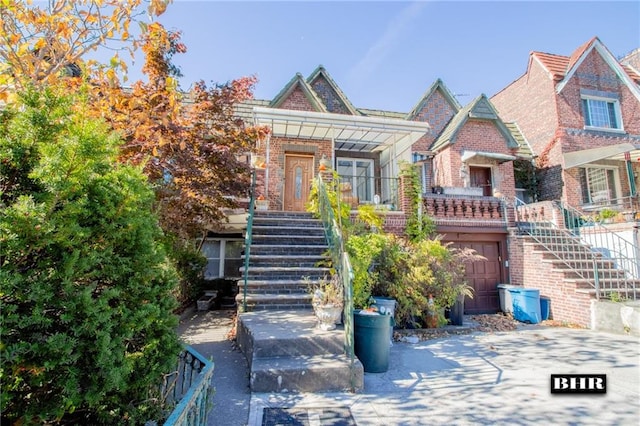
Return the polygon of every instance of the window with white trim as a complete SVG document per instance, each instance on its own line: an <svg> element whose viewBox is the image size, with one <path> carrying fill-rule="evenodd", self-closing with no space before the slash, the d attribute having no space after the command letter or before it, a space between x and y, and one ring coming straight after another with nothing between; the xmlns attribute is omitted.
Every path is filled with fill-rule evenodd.
<svg viewBox="0 0 640 426"><path fill-rule="evenodd" d="M337 170L342 182L347 182L351 183L352 191L353 195L358 197L359 202L372 202L374 193L374 161L370 159L337 158Z"/></svg>
<svg viewBox="0 0 640 426"><path fill-rule="evenodd" d="M579 175L582 193L583 204L594 205L610 205L616 203L620 192L620 186L618 169L614 167L590 166L592 167L583 167L579 168Z"/></svg>
<svg viewBox="0 0 640 426"><path fill-rule="evenodd" d="M604 129L623 130L622 125L619 103L617 99L583 96L582 99L583 110L586 128Z"/></svg>
<svg viewBox="0 0 640 426"><path fill-rule="evenodd" d="M207 238L203 244L201 250L203 254L207 259L207 263L204 275L205 280L221 278L236 278L240 277L240 268L243 264L242 256L244 248L244 240L240 239L212 238Z"/></svg>

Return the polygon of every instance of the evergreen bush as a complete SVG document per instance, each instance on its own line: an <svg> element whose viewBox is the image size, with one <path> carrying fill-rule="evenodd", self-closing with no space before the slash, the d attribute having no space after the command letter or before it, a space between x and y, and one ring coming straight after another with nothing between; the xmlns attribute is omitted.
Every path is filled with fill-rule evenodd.
<svg viewBox="0 0 640 426"><path fill-rule="evenodd" d="M84 100L79 95L69 96L50 88L45 91L28 91L14 108L7 108L0 113L0 311L1 358L0 381L3 421L20 424L142 424L147 420L158 418L160 397L151 390L158 389L163 375L174 368L180 346L176 331L177 319L172 313L177 304L172 294L176 284L176 275L160 243L162 234L152 210L154 195L140 170L116 163L118 140L100 121L87 119Z"/></svg>

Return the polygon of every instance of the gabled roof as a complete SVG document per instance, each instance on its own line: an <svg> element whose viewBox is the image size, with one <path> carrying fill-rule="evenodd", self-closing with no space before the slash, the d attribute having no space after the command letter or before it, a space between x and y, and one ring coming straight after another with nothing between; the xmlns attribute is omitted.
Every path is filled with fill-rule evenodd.
<svg viewBox="0 0 640 426"><path fill-rule="evenodd" d="M598 52L604 60L618 76L629 88L639 101L640 99L640 89L637 85L640 80L640 75L628 66L621 65L601 41L596 36L574 51L570 57L540 52L531 52L529 67L531 66L531 61L536 60L548 71L553 81L558 83L556 87L556 92L560 93L574 74L586 57L594 50Z"/></svg>
<svg viewBox="0 0 640 426"><path fill-rule="evenodd" d="M306 80L310 87L312 87L314 82L319 78L323 77L329 84L332 89L338 97L343 104L352 115L360 115L356 109L349 100L344 93L330 76L326 70L322 65L319 65L311 74Z"/></svg>
<svg viewBox="0 0 640 426"><path fill-rule="evenodd" d="M284 102L295 89L299 87L303 92L305 96L312 106L319 112L328 112L321 100L299 72L296 74L275 97L270 103L269 107L278 108Z"/></svg>
<svg viewBox="0 0 640 426"><path fill-rule="evenodd" d="M535 155L531 146L519 127L516 122L511 122L503 124L507 127L518 144L518 150L514 153L518 158L527 159L533 159Z"/></svg>
<svg viewBox="0 0 640 426"><path fill-rule="evenodd" d="M358 112L362 115L366 116L379 117L383 117L399 119L404 119L407 114L402 112L398 112L381 110L361 108L357 108Z"/></svg>
<svg viewBox="0 0 640 426"><path fill-rule="evenodd" d="M448 101L452 108L456 113L461 110L462 107L440 78L438 78L428 89L413 109L406 115L406 119L411 120L415 118L420 112L424 107L431 97L436 91L440 91L444 98Z"/></svg>
<svg viewBox="0 0 640 426"><path fill-rule="evenodd" d="M462 109L452 118L450 122L429 148L433 151L437 151L455 142L459 131L470 118L476 119L492 120L507 142L507 148L516 148L520 147L513 135L499 117L497 112L484 93L477 98Z"/></svg>

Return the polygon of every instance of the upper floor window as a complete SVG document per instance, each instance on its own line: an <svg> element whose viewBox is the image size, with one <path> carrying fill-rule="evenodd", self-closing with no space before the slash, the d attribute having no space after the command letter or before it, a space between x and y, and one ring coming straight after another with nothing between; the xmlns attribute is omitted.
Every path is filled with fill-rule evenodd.
<svg viewBox="0 0 640 426"><path fill-rule="evenodd" d="M600 98L590 97L583 97L582 100L585 122L585 126L589 128L622 130L622 125L621 120L619 103L617 99Z"/></svg>

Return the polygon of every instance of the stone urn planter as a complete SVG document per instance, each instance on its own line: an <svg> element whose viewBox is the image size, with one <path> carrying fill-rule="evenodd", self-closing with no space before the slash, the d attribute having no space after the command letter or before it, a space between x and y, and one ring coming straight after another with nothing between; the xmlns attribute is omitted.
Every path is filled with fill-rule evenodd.
<svg viewBox="0 0 640 426"><path fill-rule="evenodd" d="M337 275L333 275L329 280L323 278L316 283L311 285L309 289L312 294L312 305L316 316L318 320L318 327L322 330L332 330L336 328L336 324L341 323L341 316L344 304L343 293L342 286Z"/></svg>
<svg viewBox="0 0 640 426"><path fill-rule="evenodd" d="M314 306L314 311L318 321L317 327L322 330L328 331L329 330L333 330L336 328L336 324L340 323L343 308L341 305L328 304L322 305Z"/></svg>

